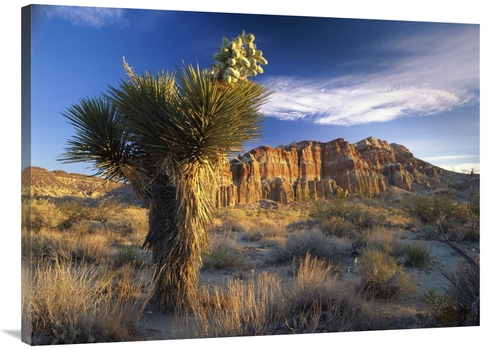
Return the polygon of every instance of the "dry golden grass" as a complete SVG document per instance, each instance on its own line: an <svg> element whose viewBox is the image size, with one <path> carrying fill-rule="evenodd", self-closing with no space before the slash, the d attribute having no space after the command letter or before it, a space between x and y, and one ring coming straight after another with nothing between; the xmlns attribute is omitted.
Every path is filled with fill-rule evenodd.
<svg viewBox="0 0 500 350"><path fill-rule="evenodd" d="M137 277L134 269L123 269L116 271L101 267L97 267L86 264L75 265L56 261L54 264L41 265L31 268L24 264L23 269L22 317L23 323L23 339L30 339L31 345L56 344L69 344L137 340L141 339L141 333L139 327L139 321L147 301L141 290L143 277Z"/></svg>
<svg viewBox="0 0 500 350"><path fill-rule="evenodd" d="M227 230L229 229L238 232L255 232L261 228L284 229L285 226L292 222L305 219L308 217L307 208L282 208L276 210L239 206L235 207L223 208L217 210L214 214L216 226L222 226L222 228Z"/></svg>
<svg viewBox="0 0 500 350"><path fill-rule="evenodd" d="M192 318L187 318L181 329L176 332L180 334L188 330L193 337L226 337L260 335L309 333L358 330L370 330L370 316L362 301L355 299L349 286L338 280L334 273L334 268L329 264L308 255L298 263L292 280L286 281L277 274L268 272L252 275L246 280L235 278L228 279L225 286L212 286L205 284L200 288L199 305Z"/></svg>
<svg viewBox="0 0 500 350"><path fill-rule="evenodd" d="M111 234L107 231L85 234L87 235L73 234L71 232L51 231L44 231L32 234L24 233L22 235L23 258L30 260L35 264L42 261L53 261L57 260L68 261L104 262L108 260L111 246L115 240Z"/></svg>
<svg viewBox="0 0 500 350"><path fill-rule="evenodd" d="M238 336L261 335L269 334L273 327L276 298L280 296L282 283L280 277L275 274L264 273L257 276L253 276L246 281L236 278L227 280L227 286L213 286L203 285L199 292L199 304L192 318L186 320L185 328L193 330L192 337L225 337Z"/></svg>
<svg viewBox="0 0 500 350"><path fill-rule="evenodd" d="M380 250L393 256L399 256L404 254L404 246L399 238L394 234L394 230L388 228L383 226L375 226L371 228L362 231L363 239L367 247Z"/></svg>
<svg viewBox="0 0 500 350"><path fill-rule="evenodd" d="M236 241L236 236L234 232L230 231L220 232L210 235L210 244L208 249L204 253L202 257L203 261L203 267L207 268L226 269L241 268L244 264L238 251L238 247Z"/></svg>
<svg viewBox="0 0 500 350"><path fill-rule="evenodd" d="M393 299L415 292L416 288L411 282L410 277L398 263L395 259L386 252L372 247L365 249L362 253L359 263L361 279L360 286L360 294L370 300L382 300Z"/></svg>
<svg viewBox="0 0 500 350"><path fill-rule="evenodd" d="M274 210L240 206L216 210L210 235L210 245L203 255L203 267L238 271L220 285L203 284L198 291L194 313L185 319L176 333L185 337L224 337L231 336L354 331L384 329L387 322L373 312L373 305L410 294L414 290L403 268L396 260L404 255L404 246L394 231L412 224L400 209L358 201L350 204L342 203L340 207L326 205L319 218L317 207L305 204L297 208L285 207ZM128 340L140 340L139 319L145 300L140 294L143 281L134 276L148 265L137 264L143 257L138 250L148 231L148 212L144 208L120 206L114 210L107 208L106 220L102 222L88 215L81 216L66 228L59 223L66 221L55 204L41 200L36 202L37 228L28 233L28 226L23 220L23 260L32 266L23 268L23 339L31 339L35 344ZM266 247L266 261L258 261L263 266L276 264L291 275L267 272L258 274L248 270L254 256L265 256L259 248L259 254L248 254L239 244L239 239L248 240L244 244ZM353 261L352 252L360 253L356 273L346 276L345 266ZM342 225L332 226L335 221L349 224L343 235ZM52 290L57 284L62 286L59 291ZM334 234L326 229L339 229ZM83 310L80 316L75 310Z"/></svg>

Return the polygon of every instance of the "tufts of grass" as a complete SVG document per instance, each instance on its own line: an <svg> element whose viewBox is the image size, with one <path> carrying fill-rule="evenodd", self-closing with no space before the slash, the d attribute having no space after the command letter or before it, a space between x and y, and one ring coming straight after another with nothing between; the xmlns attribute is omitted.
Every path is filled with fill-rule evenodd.
<svg viewBox="0 0 500 350"><path fill-rule="evenodd" d="M212 288L207 285L201 286L199 293L199 305L192 318L185 320L189 324L182 328L194 330L192 336L196 338L215 337L228 337L273 334L273 330L276 326L275 322L276 307L282 286L282 280L274 273L262 273L257 276L253 275L247 280L233 278L227 279L227 286L216 286Z"/></svg>
<svg viewBox="0 0 500 350"><path fill-rule="evenodd" d="M365 330L369 328L369 316L361 301L356 299L348 286L338 280L334 266L327 262L307 254L304 258L299 259L298 267L294 273L295 277L289 288L290 292L285 295L284 301L280 306L280 312L285 326L280 330L284 333L296 334L307 333L338 332L357 330Z"/></svg>
<svg viewBox="0 0 500 350"><path fill-rule="evenodd" d="M427 266L430 262L431 259L432 249L424 245L418 244L408 244L405 248L404 252L404 256L406 260L406 263L408 266L417 267Z"/></svg>
<svg viewBox="0 0 500 350"><path fill-rule="evenodd" d="M114 260L115 266L120 267L126 265L130 265L139 267L144 265L146 261L143 253L141 249L134 245L120 245L116 250L114 254Z"/></svg>
<svg viewBox="0 0 500 350"><path fill-rule="evenodd" d="M363 238L365 244L368 248L380 250L395 257L403 255L404 251L404 247L399 238L395 236L393 230L388 228L384 226L377 226L363 230L361 234Z"/></svg>
<svg viewBox="0 0 500 350"><path fill-rule="evenodd" d="M227 285L211 287L205 284L200 289L199 306L195 311L193 317L187 319L183 329L193 330L193 337L226 337L280 334L290 334L363 330L369 329L370 314L360 301L355 299L345 284L339 282L333 272L333 266L308 254L304 259L300 259L293 280L286 282L276 274L267 272L257 275L253 275L246 280L232 278L227 280Z"/></svg>
<svg viewBox="0 0 500 350"><path fill-rule="evenodd" d="M46 261L76 261L99 262L105 262L109 257L109 251L113 241L112 237L106 234L91 234L83 236L77 235L76 236L66 232L54 231L42 231L42 232L30 234L26 233L22 234L22 258L36 264L36 263Z"/></svg>
<svg viewBox="0 0 500 350"><path fill-rule="evenodd" d="M203 265L205 268L230 269L241 267L243 263L237 251L236 237L230 232L223 233L210 235L210 245L208 250L202 255Z"/></svg>
<svg viewBox="0 0 500 350"><path fill-rule="evenodd" d="M402 266L398 265L397 261L386 252L375 249L366 248L362 253L359 263L360 269L361 281L359 286L360 294L366 298L372 300L384 300L396 298L405 294L415 292L415 286L410 281L409 275L405 273Z"/></svg>
<svg viewBox="0 0 500 350"><path fill-rule="evenodd" d="M138 281L132 270L122 270L120 280L115 279L116 272L102 267L98 268L83 264L76 265L59 262L53 264L41 265L34 268L23 266L22 312L23 328L23 339L28 340L31 345L92 343L103 342L141 340L144 335L139 328L139 321L149 296L145 299L141 296L142 276Z"/></svg>
<svg viewBox="0 0 500 350"><path fill-rule="evenodd" d="M268 243L278 243L283 241L286 233L284 225L279 221L275 221L266 218L258 219L258 224L248 230L246 236L247 240L252 241L262 241Z"/></svg>
<svg viewBox="0 0 500 350"><path fill-rule="evenodd" d="M330 201L324 201L316 204L310 211L310 217L314 220L319 221L320 226L327 235L333 235L343 237L351 237L357 235L360 231L372 228L378 226L383 226L400 225L400 218L395 218L396 214L388 209L368 203L357 200L337 199Z"/></svg>
<svg viewBox="0 0 500 350"><path fill-rule="evenodd" d="M349 249L350 245L345 244L345 239L334 237L328 237L319 229L311 229L309 230L294 232L287 235L285 242L281 245L277 246L273 253L272 260L277 263L289 263L295 261L293 259L304 258L308 255L324 260L337 261L347 254L347 249Z"/></svg>

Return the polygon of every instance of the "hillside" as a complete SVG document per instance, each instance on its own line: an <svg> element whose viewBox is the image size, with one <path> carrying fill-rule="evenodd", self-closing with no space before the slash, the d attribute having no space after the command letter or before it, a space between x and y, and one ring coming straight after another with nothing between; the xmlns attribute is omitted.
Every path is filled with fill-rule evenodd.
<svg viewBox="0 0 500 350"><path fill-rule="evenodd" d="M25 168L22 172L21 183L23 195L28 195L31 187L31 195L37 197L66 197L89 198L97 198L101 197L107 193L123 186L123 184L107 181L97 177L65 172L61 170L49 171L43 168L33 166Z"/></svg>

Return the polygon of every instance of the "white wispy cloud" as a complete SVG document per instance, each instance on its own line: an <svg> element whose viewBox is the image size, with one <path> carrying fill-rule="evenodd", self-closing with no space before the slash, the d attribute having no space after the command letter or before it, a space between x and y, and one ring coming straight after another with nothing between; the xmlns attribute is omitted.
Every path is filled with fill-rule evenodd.
<svg viewBox="0 0 500 350"><path fill-rule="evenodd" d="M479 174L480 172L480 164L478 163L456 163L458 164L450 165L441 165L435 164L438 166L446 170L462 173L466 172L467 173L468 173L474 169L474 173Z"/></svg>
<svg viewBox="0 0 500 350"><path fill-rule="evenodd" d="M67 20L75 26L82 26L91 27L99 29L105 27L113 25L126 25L127 21L125 18L125 10L117 8L87 7L73 6L48 6L43 8L45 15L49 18L61 18Z"/></svg>
<svg viewBox="0 0 500 350"><path fill-rule="evenodd" d="M422 159L428 162L433 162L438 161L442 162L447 161L454 161L459 159L472 158L477 158L477 155L450 155L446 156L441 156L427 157Z"/></svg>
<svg viewBox="0 0 500 350"><path fill-rule="evenodd" d="M422 35L395 39L364 48L367 59L374 47L385 52L383 60L369 62L373 69L371 73L354 74L321 80L310 80L294 77L271 77L265 81L275 92L271 101L263 107L263 113L282 119L293 120L303 118L310 118L318 124L340 125L345 126L375 122L384 122L407 116L424 116L452 110L478 101L479 89L479 46L477 28L467 27L439 33L426 33ZM356 63L364 69L367 63L362 61Z"/></svg>
<svg viewBox="0 0 500 350"><path fill-rule="evenodd" d="M477 155L449 155L445 156L440 156L426 157L421 159L432 164L440 167L444 169L457 172L461 172L465 171L469 172L473 169L476 173L480 173L480 166L479 159Z"/></svg>

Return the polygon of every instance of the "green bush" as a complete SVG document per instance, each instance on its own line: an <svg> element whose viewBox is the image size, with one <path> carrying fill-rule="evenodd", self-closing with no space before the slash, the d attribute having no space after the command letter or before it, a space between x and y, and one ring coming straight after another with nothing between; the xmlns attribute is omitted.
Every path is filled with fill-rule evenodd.
<svg viewBox="0 0 500 350"><path fill-rule="evenodd" d="M356 230L355 226L352 222L342 218L332 217L327 219L323 219L322 222L321 227L324 233L329 236L348 237L352 235Z"/></svg>
<svg viewBox="0 0 500 350"><path fill-rule="evenodd" d="M403 271L403 267L398 265L397 261L386 252L374 249L365 249L362 254L359 262L361 278L360 289L360 294L365 297L372 300L387 299L396 298L402 294L414 292L416 288L410 282L409 276Z"/></svg>
<svg viewBox="0 0 500 350"><path fill-rule="evenodd" d="M320 226L327 235L344 236L351 236L362 230L376 226L386 225L387 221L387 214L386 209L376 208L371 205L364 204L356 201L349 201L345 199L336 199L332 201L324 201L316 203L310 211L310 217L319 222Z"/></svg>
<svg viewBox="0 0 500 350"><path fill-rule="evenodd" d="M404 208L409 215L417 219L424 225L433 225L439 222L444 225L449 225L454 223L464 225L467 221L467 206L463 203L457 203L450 194L445 194L443 195L437 195L427 196L423 195L407 196L404 201Z"/></svg>
<svg viewBox="0 0 500 350"><path fill-rule="evenodd" d="M118 266L129 265L127 264L138 266L144 265L145 261L144 256L140 248L136 246L132 245L124 245L119 247L118 247L116 251L114 256L115 260L115 264Z"/></svg>
<svg viewBox="0 0 500 350"><path fill-rule="evenodd" d="M419 318L423 325L427 327L453 327L456 313L456 305L452 296L447 294L443 295L432 290L430 290L423 298L424 302L430 310L425 314L419 314Z"/></svg>
<svg viewBox="0 0 500 350"><path fill-rule="evenodd" d="M410 244L405 247L404 256L408 265L414 267L426 266L430 262L431 252L432 254L432 249L424 245L416 244Z"/></svg>

